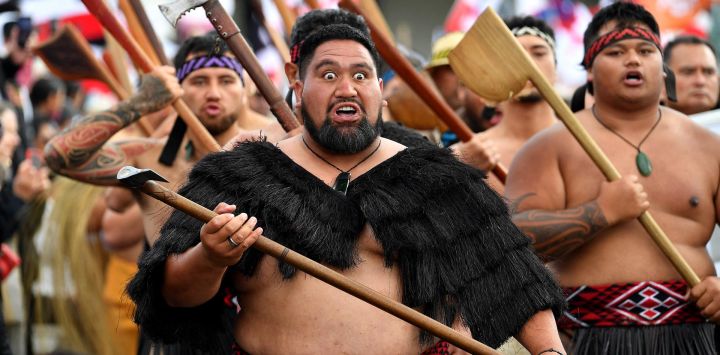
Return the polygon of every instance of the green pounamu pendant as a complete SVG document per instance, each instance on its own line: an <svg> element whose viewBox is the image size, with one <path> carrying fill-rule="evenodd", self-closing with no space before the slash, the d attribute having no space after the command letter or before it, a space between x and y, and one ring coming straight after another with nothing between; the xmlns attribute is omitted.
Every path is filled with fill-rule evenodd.
<svg viewBox="0 0 720 355"><path fill-rule="evenodd" d="M337 191L341 192L346 195L349 185L351 177L351 174L348 172L341 172L336 178L333 188Z"/></svg>
<svg viewBox="0 0 720 355"><path fill-rule="evenodd" d="M650 160L648 156L643 152L639 150L638 149L638 153L636 157L636 165L641 175L645 176L646 177L651 175L652 171L652 165Z"/></svg>

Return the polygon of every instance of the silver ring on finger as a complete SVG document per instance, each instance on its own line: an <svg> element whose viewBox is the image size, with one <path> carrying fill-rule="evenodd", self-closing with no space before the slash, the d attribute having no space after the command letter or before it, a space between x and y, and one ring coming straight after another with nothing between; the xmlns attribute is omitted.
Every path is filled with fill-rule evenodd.
<svg viewBox="0 0 720 355"><path fill-rule="evenodd" d="M231 248L235 248L239 246L240 244L235 241L232 237L233 236L229 236L227 239L228 243L229 243Z"/></svg>

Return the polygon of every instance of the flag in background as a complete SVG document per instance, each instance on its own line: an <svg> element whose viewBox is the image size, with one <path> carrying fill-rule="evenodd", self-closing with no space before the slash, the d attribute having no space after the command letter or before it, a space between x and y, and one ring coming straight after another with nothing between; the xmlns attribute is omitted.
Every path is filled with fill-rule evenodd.
<svg viewBox="0 0 720 355"><path fill-rule="evenodd" d="M503 1L501 0L456 0L449 12L444 23L444 30L446 33L455 32L466 32L473 24L479 15L489 6L494 9L498 9Z"/></svg>
<svg viewBox="0 0 720 355"><path fill-rule="evenodd" d="M706 10L710 8L711 0L635 0L635 2L641 4L650 12L651 12L660 26L664 38L666 34L668 39L663 38L664 43L675 35L680 33L691 34L706 38L709 31L710 25Z"/></svg>

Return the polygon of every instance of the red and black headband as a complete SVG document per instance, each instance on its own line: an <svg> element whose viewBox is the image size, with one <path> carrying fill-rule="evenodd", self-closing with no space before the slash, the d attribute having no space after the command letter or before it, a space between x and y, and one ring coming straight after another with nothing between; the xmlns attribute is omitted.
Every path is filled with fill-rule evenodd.
<svg viewBox="0 0 720 355"><path fill-rule="evenodd" d="M300 42L294 44L290 49L290 59L291 63L297 64L299 57L300 47L304 41L300 41Z"/></svg>
<svg viewBox="0 0 720 355"><path fill-rule="evenodd" d="M620 41L628 39L639 39L647 41L655 45L660 50L662 50L659 36L652 32L646 29L638 27L626 27L624 28L616 29L601 36L591 43L587 49L586 47L584 58L582 64L586 69L589 69L597 55L605 48Z"/></svg>

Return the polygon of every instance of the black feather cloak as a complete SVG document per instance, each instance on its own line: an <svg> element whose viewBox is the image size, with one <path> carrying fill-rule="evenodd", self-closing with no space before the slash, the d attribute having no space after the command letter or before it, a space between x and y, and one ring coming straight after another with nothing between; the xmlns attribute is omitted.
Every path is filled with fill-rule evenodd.
<svg viewBox="0 0 720 355"><path fill-rule="evenodd" d="M501 345L507 338L516 334L530 317L541 310L552 309L557 317L564 303L560 289L549 272L534 254L529 240L512 222L505 202L484 182L482 173L458 161L449 150L426 146L406 149L353 180L346 196L334 190L298 165L273 145L262 141L239 144L233 151L208 155L195 166L179 193L212 210L220 201L237 205L237 213L244 212L257 217L266 236L318 262L342 269L352 268L357 262L356 241L364 225L369 224L384 252L386 265L400 268L402 278L404 303L449 326L457 316L462 317L476 339L493 347ZM152 339L166 343L177 343L212 353L223 353L232 340L232 315L223 304L223 291L206 304L193 308L172 308L165 303L161 293L165 260L169 255L183 252L198 243L201 222L176 210L161 230L161 238L141 258L138 272L128 285L128 293L137 305L135 319ZM263 254L251 248L226 276L236 271L252 276ZM296 269L281 262L278 267L285 278L292 278ZM422 342L432 340L427 334L422 334Z"/></svg>

